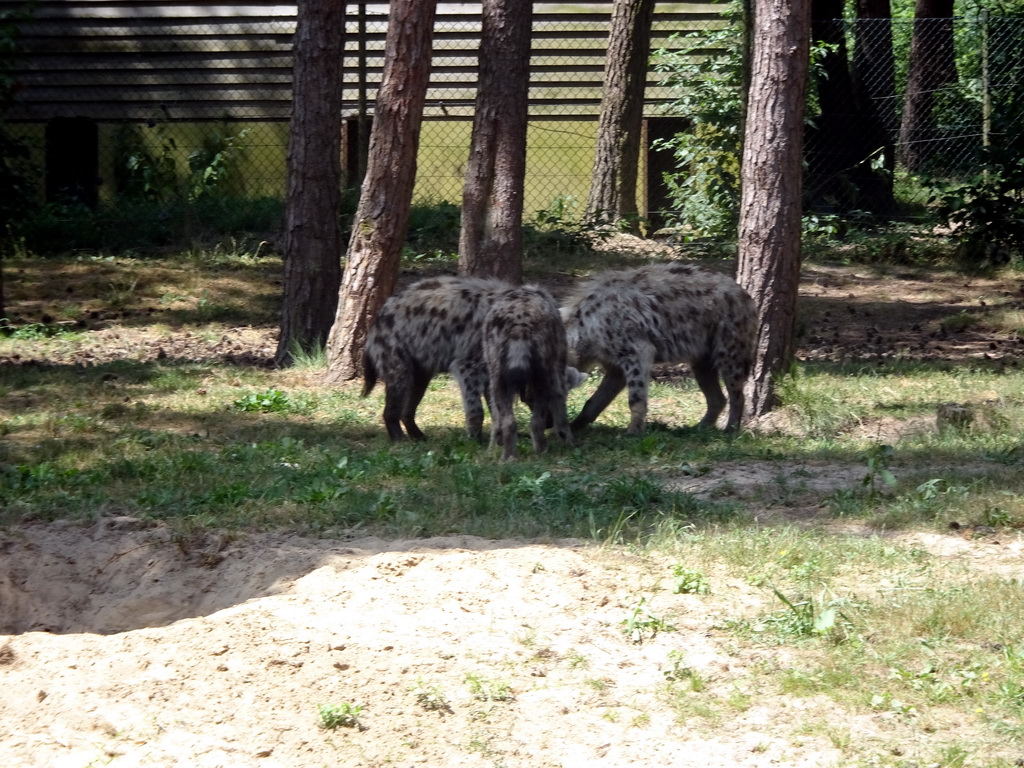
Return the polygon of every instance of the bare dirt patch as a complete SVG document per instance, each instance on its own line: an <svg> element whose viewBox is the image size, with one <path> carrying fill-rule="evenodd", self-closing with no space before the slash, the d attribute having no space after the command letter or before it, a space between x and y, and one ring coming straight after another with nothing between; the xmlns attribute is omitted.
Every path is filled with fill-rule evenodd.
<svg viewBox="0 0 1024 768"><path fill-rule="evenodd" d="M646 562L565 542L544 545L460 538L404 542L361 540L343 544L281 535L180 543L163 529L123 519L90 526L31 527L3 538L5 624L4 701L0 714L9 734L0 750L5 765L173 765L294 766L401 764L554 766L596 761L604 765L707 765L707 749L737 765L817 765L823 745L796 748L771 730L777 703L766 701L724 727L681 741L672 710L658 696L671 649L685 647L688 661L733 679L745 662L727 657L709 636L715 615L696 596L658 596L654 609L672 614L678 628L634 645L620 627L641 595L659 581ZM319 704L360 703L359 726L328 731L318 725Z"/></svg>
<svg viewBox="0 0 1024 768"><path fill-rule="evenodd" d="M0 535L0 631L0 673L2 677L0 761L10 767L109 765L306 767L327 765L686 766L822 766L842 756L826 734L837 705L822 697L795 697L757 688L755 669L786 664L791 650L736 647L717 624L759 610L763 597L745 582L718 576L712 596L674 595L666 586L670 563L564 542L544 544L459 537L412 541L322 541L281 534L181 538L162 527L117 517L89 525L35 525ZM665 689L676 651L706 680L705 697L727 701L731 691L754 694L746 704L711 719L681 715ZM918 545L972 564L988 560L1020 573L1021 542L978 542L926 535ZM621 625L642 598L675 628L633 643ZM320 725L319 706L359 704L358 725L328 730ZM851 726L863 737L894 724L866 716Z"/></svg>

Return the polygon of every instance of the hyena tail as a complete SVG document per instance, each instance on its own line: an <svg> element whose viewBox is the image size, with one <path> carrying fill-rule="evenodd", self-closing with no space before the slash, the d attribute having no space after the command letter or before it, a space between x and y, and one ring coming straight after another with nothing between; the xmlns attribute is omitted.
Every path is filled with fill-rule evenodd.
<svg viewBox="0 0 1024 768"><path fill-rule="evenodd" d="M377 371L371 356L364 352L363 360L364 384L361 395L363 397L367 397L375 386L378 376Z"/></svg>
<svg viewBox="0 0 1024 768"><path fill-rule="evenodd" d="M521 399L528 399L527 393L533 390L542 371L542 365L536 347L529 340L517 339L509 343L505 350L504 371L505 384L510 390L519 394Z"/></svg>

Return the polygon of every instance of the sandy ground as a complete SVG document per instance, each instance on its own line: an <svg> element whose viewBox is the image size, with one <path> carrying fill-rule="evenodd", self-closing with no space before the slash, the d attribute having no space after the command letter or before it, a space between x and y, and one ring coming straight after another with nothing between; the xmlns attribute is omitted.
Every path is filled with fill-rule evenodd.
<svg viewBox="0 0 1024 768"><path fill-rule="evenodd" d="M685 648L688 660L727 673L732 662L708 639L714 619L699 596L657 594L651 609L672 614L677 630L634 645L620 624L659 580L646 563L568 542L544 545L458 538L400 542L365 540L342 543L276 535L175 541L167 530L117 518L91 526L32 527L0 540L6 566L0 590L3 609L3 648L0 763L6 766L168 765L218 766L429 765L706 765L709 748L736 765L817 765L817 750L797 749L771 733L775 707L760 707L695 742L681 738L672 712L657 696L672 649ZM328 731L320 726L319 704L360 703L359 726Z"/></svg>
<svg viewBox="0 0 1024 768"><path fill-rule="evenodd" d="M284 534L183 536L132 518L110 518L91 524L34 525L0 534L0 764L8 768L81 768L104 765L299 768L326 766L751 766L821 766L835 764L842 754L825 734L834 717L863 736L889 724L853 721L825 697L792 697L758 688L752 669L787 663L787 649L739 647L716 624L763 609L764 591L720 575L710 595L672 594L670 561L595 548L571 541L536 544L459 537L410 541L304 539ZM707 682L705 694L725 701L732 691L754 693L744 705L719 718L681 716L667 689L680 658ZM1021 540L977 541L935 534L917 542L937 553L1023 575ZM675 627L633 642L623 628L643 597L650 613ZM322 728L320 705L360 705L357 726Z"/></svg>

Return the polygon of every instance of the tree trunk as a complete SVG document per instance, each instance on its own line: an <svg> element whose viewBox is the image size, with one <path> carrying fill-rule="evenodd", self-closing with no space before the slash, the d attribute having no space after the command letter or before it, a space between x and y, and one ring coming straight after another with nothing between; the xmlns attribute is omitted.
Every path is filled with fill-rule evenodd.
<svg viewBox="0 0 1024 768"><path fill-rule="evenodd" d="M401 252L406 234L415 178L420 129L430 70L436 0L392 0L385 46L384 69L376 100L366 171L347 256L347 263L340 292L337 315L329 337L327 384L358 378L362 373L362 355L370 325L381 305L394 292Z"/></svg>
<svg viewBox="0 0 1024 768"><path fill-rule="evenodd" d="M872 166L872 161L888 141L869 100L857 98L847 47L847 27L844 17L844 0L812 0L812 42L822 47L813 82L817 97L818 113L809 120L805 132L805 158L807 166L804 181L805 204L811 209L843 213L853 210L869 211L883 216L892 211L891 175L879 174Z"/></svg>
<svg viewBox="0 0 1024 768"><path fill-rule="evenodd" d="M857 0L854 33L853 89L859 112L871 116L877 143L883 147L884 192L891 207L895 206L893 198L893 186L895 166L895 143L898 132L898 123L896 114L895 69L892 34L892 18L890 0Z"/></svg>
<svg viewBox="0 0 1024 768"><path fill-rule="evenodd" d="M650 52L650 39L655 0L615 0L605 63L605 80L598 127L596 153L585 217L594 222L623 222L635 229L638 210L636 196L644 97Z"/></svg>
<svg viewBox="0 0 1024 768"><path fill-rule="evenodd" d="M293 107L288 150L288 167L284 243L284 290L282 320L275 362L279 365L290 364L294 348L307 352L325 345L335 313L341 274L341 236L339 224L341 173L340 150L343 80L340 70L344 49L345 9L343 0L300 0L294 48Z"/></svg>
<svg viewBox="0 0 1024 768"><path fill-rule="evenodd" d="M522 277L522 222L528 114L529 66L533 0L484 0L482 7L482 32L478 84L470 153L465 176L459 249L459 269L462 274L483 277L496 277L519 283Z"/></svg>
<svg viewBox="0 0 1024 768"><path fill-rule="evenodd" d="M911 46L908 77L900 134L900 159L910 171L921 171L933 154L935 93L941 86L957 81L952 22L954 0L917 0Z"/></svg>
<svg viewBox="0 0 1024 768"><path fill-rule="evenodd" d="M849 70L843 22L844 0L811 0L811 38L821 49L812 82L817 94L818 113L804 133L807 170L803 181L808 207L830 210L844 210L843 195L847 188L842 173L858 160L860 134L849 129L853 108L852 81Z"/></svg>
<svg viewBox="0 0 1024 768"><path fill-rule="evenodd" d="M872 112L877 115L884 129L892 136L895 125L895 110L893 106L895 93L895 67L892 37L892 18L890 0L857 0L854 33L855 44L853 70L853 86L858 101L873 105Z"/></svg>
<svg viewBox="0 0 1024 768"><path fill-rule="evenodd" d="M761 416L776 405L775 380L789 368L794 356L795 316L800 267L801 227L801 176L804 99L809 60L810 0L756 0L754 7L754 32L751 79L742 164L742 187L737 280L754 299L758 309L758 333L755 364L746 392L751 416Z"/></svg>

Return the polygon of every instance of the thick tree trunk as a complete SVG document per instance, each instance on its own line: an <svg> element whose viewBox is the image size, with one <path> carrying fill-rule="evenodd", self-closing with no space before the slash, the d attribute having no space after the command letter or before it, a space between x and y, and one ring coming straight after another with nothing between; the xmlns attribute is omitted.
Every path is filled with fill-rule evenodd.
<svg viewBox="0 0 1024 768"><path fill-rule="evenodd" d="M429 76L436 0L392 0L386 41L384 70L376 101L366 171L347 256L347 262L339 298L337 316L329 337L327 384L358 378L362 373L362 355L370 325L381 305L394 292L402 246L405 239L416 172L416 162L422 116Z"/></svg>
<svg viewBox="0 0 1024 768"><path fill-rule="evenodd" d="M812 22L811 33L813 42L824 44L824 49L816 63L821 75L816 80L820 109L823 114L831 114L850 109L852 86L846 44L844 17L844 0L812 0Z"/></svg>
<svg viewBox="0 0 1024 768"><path fill-rule="evenodd" d="M605 63L605 80L598 127L596 153L585 216L589 221L624 222L635 226L638 211L636 197L644 98L650 51L650 39L655 0L615 0Z"/></svg>
<svg viewBox="0 0 1024 768"><path fill-rule="evenodd" d="M290 365L293 347L308 351L324 346L334 319L341 276L341 238L339 220L341 173L340 154L341 106L343 94L343 81L340 70L344 47L345 9L343 0L300 0L294 47L293 104L288 151L288 171L284 241L284 295L281 327L275 361L279 365Z"/></svg>
<svg viewBox="0 0 1024 768"><path fill-rule="evenodd" d="M754 31L751 80L742 164L741 216L739 230L738 282L750 293L758 307L758 333L755 365L746 390L750 416L762 416L776 404L775 380L790 367L794 355L795 317L800 268L801 226L801 176L804 99L809 60L810 0L756 0L754 7Z"/></svg>
<svg viewBox="0 0 1024 768"><path fill-rule="evenodd" d="M888 141L869 100L857 98L848 52L843 0L812 0L812 41L824 49L817 64L814 84L817 95L818 114L814 115L805 129L805 158L807 165L804 181L805 203L814 210L839 211L864 210L883 215L892 211L891 175L879 174L872 166L872 160Z"/></svg>
<svg viewBox="0 0 1024 768"><path fill-rule="evenodd" d="M464 274L482 277L495 277L519 283L522 276L522 223L528 114L529 66L533 0L484 0L478 84L470 153L465 176L459 250L459 271Z"/></svg>
<svg viewBox="0 0 1024 768"><path fill-rule="evenodd" d="M952 19L954 0L917 0L911 44L908 78L901 124L899 153L901 161L911 171L921 171L933 153L935 92L938 88L957 80L955 61Z"/></svg>

